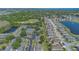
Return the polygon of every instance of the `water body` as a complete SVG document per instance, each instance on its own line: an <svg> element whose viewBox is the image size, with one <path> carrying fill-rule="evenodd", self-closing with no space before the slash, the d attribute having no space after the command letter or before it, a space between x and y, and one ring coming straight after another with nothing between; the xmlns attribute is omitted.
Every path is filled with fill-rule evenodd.
<svg viewBox="0 0 79 59"><path fill-rule="evenodd" d="M78 35L79 35L79 23L67 21L64 21L60 23L64 24L63 25L70 29L71 33Z"/></svg>
<svg viewBox="0 0 79 59"><path fill-rule="evenodd" d="M79 9L79 8L0 8L0 11L15 11L13 10L18 11L23 11L36 10L71 10L69 11L73 10L78 11Z"/></svg>
<svg viewBox="0 0 79 59"><path fill-rule="evenodd" d="M17 27L11 27L10 29L4 32L4 33L8 33L16 31Z"/></svg>

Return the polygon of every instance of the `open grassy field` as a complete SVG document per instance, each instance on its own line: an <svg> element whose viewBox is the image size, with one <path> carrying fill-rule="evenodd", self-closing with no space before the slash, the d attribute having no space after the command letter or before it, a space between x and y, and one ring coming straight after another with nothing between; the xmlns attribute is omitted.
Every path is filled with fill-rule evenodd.
<svg viewBox="0 0 79 59"><path fill-rule="evenodd" d="M4 21L0 20L0 33L2 33L9 29L11 26L9 22L8 21Z"/></svg>
<svg viewBox="0 0 79 59"><path fill-rule="evenodd" d="M0 20L0 28L10 26L10 23L8 21L4 21Z"/></svg>
<svg viewBox="0 0 79 59"><path fill-rule="evenodd" d="M74 23L75 22L79 23L79 18L74 18L72 19Z"/></svg>
<svg viewBox="0 0 79 59"><path fill-rule="evenodd" d="M30 19L26 21L18 21L14 23L25 24L29 24L27 23L33 24L39 22L39 20L37 19Z"/></svg>

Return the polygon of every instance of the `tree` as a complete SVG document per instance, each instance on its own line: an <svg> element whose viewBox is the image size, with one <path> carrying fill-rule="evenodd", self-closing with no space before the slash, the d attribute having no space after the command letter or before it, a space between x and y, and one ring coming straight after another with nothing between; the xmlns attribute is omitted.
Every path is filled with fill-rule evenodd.
<svg viewBox="0 0 79 59"><path fill-rule="evenodd" d="M20 34L22 37L26 36L26 30L24 29L22 29Z"/></svg>
<svg viewBox="0 0 79 59"><path fill-rule="evenodd" d="M5 38L8 40L12 40L14 37L14 35L10 35Z"/></svg>
<svg viewBox="0 0 79 59"><path fill-rule="evenodd" d="M0 33L1 33L5 32L5 28L0 28Z"/></svg>
<svg viewBox="0 0 79 59"><path fill-rule="evenodd" d="M14 49L15 49L19 48L21 41L21 39L20 38L16 38L16 43L15 41L12 45Z"/></svg>
<svg viewBox="0 0 79 59"><path fill-rule="evenodd" d="M4 42L6 43L10 42L14 37L15 39L14 35L10 34L12 35L8 35L5 39Z"/></svg>
<svg viewBox="0 0 79 59"><path fill-rule="evenodd" d="M48 50L51 51L52 49L52 44L50 42L48 45Z"/></svg>
<svg viewBox="0 0 79 59"><path fill-rule="evenodd" d="M44 35L41 35L40 38L39 44L40 43L44 42L45 38Z"/></svg>
<svg viewBox="0 0 79 59"><path fill-rule="evenodd" d="M2 49L5 49L7 47L4 45L3 44Z"/></svg>

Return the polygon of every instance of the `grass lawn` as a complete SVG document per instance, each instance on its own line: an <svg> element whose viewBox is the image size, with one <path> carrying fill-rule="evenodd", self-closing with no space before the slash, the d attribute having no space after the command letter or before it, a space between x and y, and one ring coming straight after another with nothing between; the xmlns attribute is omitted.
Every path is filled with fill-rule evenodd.
<svg viewBox="0 0 79 59"><path fill-rule="evenodd" d="M21 39L17 38L16 40L17 41L12 44L12 45L14 49L16 49L20 47Z"/></svg>
<svg viewBox="0 0 79 59"><path fill-rule="evenodd" d="M37 19L30 19L27 21L18 21L14 23L18 23L23 24L29 24L27 23L33 24L39 22L39 20Z"/></svg>
<svg viewBox="0 0 79 59"><path fill-rule="evenodd" d="M75 22L79 23L79 18L75 19L73 19L73 22Z"/></svg>
<svg viewBox="0 0 79 59"><path fill-rule="evenodd" d="M4 21L0 20L0 28L10 26L10 23L8 21Z"/></svg>
<svg viewBox="0 0 79 59"><path fill-rule="evenodd" d="M48 51L48 43L44 42L43 41L42 46L44 50L44 51Z"/></svg>
<svg viewBox="0 0 79 59"><path fill-rule="evenodd" d="M32 46L35 47L36 45L36 41L34 40L32 40Z"/></svg>
<svg viewBox="0 0 79 59"><path fill-rule="evenodd" d="M6 44L1 44L0 47L0 49L5 49L6 48Z"/></svg>
<svg viewBox="0 0 79 59"><path fill-rule="evenodd" d="M2 33L9 29L11 27L9 22L8 21L4 21L0 20L0 33Z"/></svg>

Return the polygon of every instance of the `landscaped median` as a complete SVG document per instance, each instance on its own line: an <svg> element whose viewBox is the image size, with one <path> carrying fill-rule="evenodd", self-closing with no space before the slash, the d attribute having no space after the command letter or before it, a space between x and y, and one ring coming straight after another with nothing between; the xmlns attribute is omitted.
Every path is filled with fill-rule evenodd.
<svg viewBox="0 0 79 59"><path fill-rule="evenodd" d="M40 39L39 43L41 44L44 51L48 51L51 50L52 46L51 48L51 44L49 44L47 36L46 26L44 22L44 19L41 20L41 21L40 34Z"/></svg>

